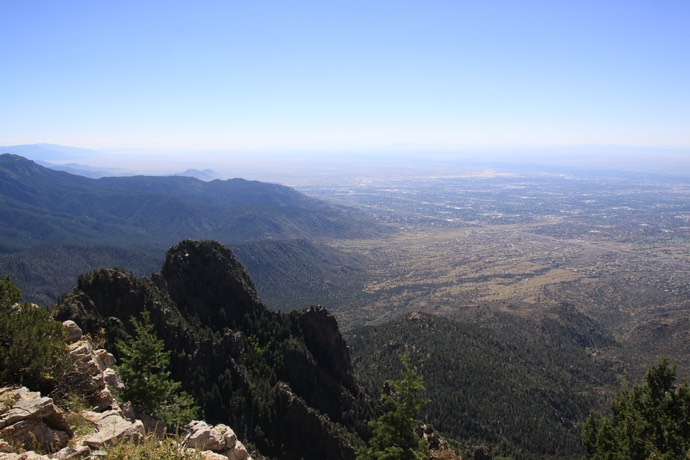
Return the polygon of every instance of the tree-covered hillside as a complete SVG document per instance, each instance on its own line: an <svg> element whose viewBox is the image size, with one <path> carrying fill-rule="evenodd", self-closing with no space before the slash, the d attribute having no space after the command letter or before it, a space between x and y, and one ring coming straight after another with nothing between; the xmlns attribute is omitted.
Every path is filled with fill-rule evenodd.
<svg viewBox="0 0 690 460"><path fill-rule="evenodd" d="M102 269L80 276L77 287L67 294L56 307L56 315L59 320L73 319L88 333L104 336L107 348L117 351L118 340L129 340L136 330L135 318L148 311L157 336L161 338L170 352L170 375L182 383L183 389L193 395L203 411L203 417L213 423L226 422L243 438L255 443L261 452L279 459L332 459L353 460L367 421L372 413L367 398L355 380L346 344L339 331L335 318L322 308L280 313L267 309L259 300L253 282L229 249L218 242L186 240L168 250L161 271L149 277L138 277L118 269Z"/></svg>
<svg viewBox="0 0 690 460"><path fill-rule="evenodd" d="M381 325L365 327L346 333L358 377L372 391L381 388L384 380L394 378L399 369L399 356L406 347L410 352L412 363L423 378L431 401L422 411L423 418L441 432L467 445L484 444L492 446L495 453L509 454L519 458L577 458L581 455L580 428L590 410L602 402L602 393L617 389L616 370L607 362L597 360L592 350L603 343L581 344L573 333L572 306L561 306L561 314L535 322L508 315L495 315L493 323L511 324L512 335L501 335L497 329L427 314L413 313Z"/></svg>
<svg viewBox="0 0 690 460"><path fill-rule="evenodd" d="M163 249L184 238L210 238L229 243L269 239L334 237L349 238L376 234L383 228L363 213L312 198L286 186L239 179L205 182L189 177L155 177L143 176L91 179L48 169L17 155L3 154L0 158L0 229L4 237L0 245L0 252L10 252L35 245L52 243L109 244L127 247L150 247Z"/></svg>
<svg viewBox="0 0 690 460"><path fill-rule="evenodd" d="M0 273L11 273L29 300L48 305L74 286L74 280L79 274L102 267L121 266L140 275L152 273L163 260L165 249L185 238L218 240L237 248L253 275L260 279L271 305L284 308L302 305L304 293L324 283L341 286L328 301L344 297L353 284L358 284L357 265L338 252L315 242L321 238L363 238L387 233L389 229L377 223L367 214L312 198L286 186L239 179L205 182L189 177L159 177L141 176L92 179L46 168L17 155L3 154L0 158L0 267ZM276 301L288 286L293 286L293 291L286 303ZM296 278L306 290L299 292L293 285ZM341 273L328 267L346 267L348 273ZM267 269L267 259L276 270L270 274ZM259 242L254 247L242 245Z"/></svg>

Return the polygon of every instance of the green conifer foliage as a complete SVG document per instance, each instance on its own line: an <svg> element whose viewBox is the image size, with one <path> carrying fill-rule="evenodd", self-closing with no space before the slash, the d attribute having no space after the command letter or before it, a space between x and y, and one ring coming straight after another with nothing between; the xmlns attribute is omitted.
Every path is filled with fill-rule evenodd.
<svg viewBox="0 0 690 460"><path fill-rule="evenodd" d="M21 291L10 279L8 275L0 278L0 384L22 384L32 389L48 393L54 391L72 364L66 349L65 333L62 325L51 318L49 310L27 303L19 304L22 297Z"/></svg>
<svg viewBox="0 0 690 460"><path fill-rule="evenodd" d="M117 346L122 356L118 371L126 387L121 396L126 400L131 401L134 406L150 413L163 421L169 429L176 429L190 421L197 415L198 409L194 404L193 398L187 393L181 390L181 383L172 379L168 368L170 361L170 352L165 350L164 342L157 337L150 319L148 310L141 313L141 321L134 317L130 319L136 333L130 342L119 340Z"/></svg>
<svg viewBox="0 0 690 460"><path fill-rule="evenodd" d="M388 411L376 420L370 422L373 434L368 447L360 450L357 457L358 460L419 460L426 459L429 454L428 444L416 433L416 428L422 423L416 419L420 409L429 401L421 396L425 389L422 377L416 373L411 364L409 353L405 352L401 358L403 366L403 374L401 379L387 382L390 387L390 391L383 394L382 399Z"/></svg>
<svg viewBox="0 0 690 460"><path fill-rule="evenodd" d="M587 459L595 460L614 459L690 459L690 389L687 384L675 386L676 370L664 357L657 366L652 366L647 373L645 383L629 390L622 390L612 403L611 415L599 417L590 414L583 427L582 437Z"/></svg>
<svg viewBox="0 0 690 460"><path fill-rule="evenodd" d="M10 279L9 275L4 275L0 280L0 306L3 308L8 308L14 304L19 302L22 297L22 292Z"/></svg>

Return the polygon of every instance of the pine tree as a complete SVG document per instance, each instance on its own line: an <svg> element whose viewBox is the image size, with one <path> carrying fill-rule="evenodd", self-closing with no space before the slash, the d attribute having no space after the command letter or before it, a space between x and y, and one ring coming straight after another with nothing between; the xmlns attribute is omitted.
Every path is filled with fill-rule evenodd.
<svg viewBox="0 0 690 460"><path fill-rule="evenodd" d="M357 460L422 460L427 458L429 453L428 444L416 432L416 428L422 423L416 419L420 410L429 401L421 396L425 389L422 377L415 372L410 362L410 354L406 352L401 357L403 372L401 379L387 382L391 390L382 395L383 402L388 411L376 420L369 422L374 434L369 442L369 447L359 450Z"/></svg>
<svg viewBox="0 0 690 460"><path fill-rule="evenodd" d="M20 288L15 285L10 278L8 274L0 278L0 308L4 308L9 309L12 305L17 303L21 300L22 296L22 292Z"/></svg>
<svg viewBox="0 0 690 460"><path fill-rule="evenodd" d="M51 318L49 310L27 303L19 304L23 293L6 275L0 278L0 384L22 384L34 390L52 392L59 384L72 363L66 348L65 332L62 325Z"/></svg>
<svg viewBox="0 0 690 460"><path fill-rule="evenodd" d="M675 386L676 370L665 358L648 370L644 384L631 389L621 391L612 404L611 415L599 417L590 414L583 427L582 438L587 458L595 460L604 459L675 459L690 458L690 389L687 384Z"/></svg>
<svg viewBox="0 0 690 460"><path fill-rule="evenodd" d="M191 396L187 393L181 390L181 383L172 379L168 368L170 361L170 352L165 350L164 342L157 337L150 319L149 312L144 310L141 315L141 322L134 317L130 318L135 334L130 342L118 341L117 346L121 354L121 363L118 370L125 386L122 396L140 410L144 410L164 421L167 427L173 429L181 426L194 418L198 411Z"/></svg>

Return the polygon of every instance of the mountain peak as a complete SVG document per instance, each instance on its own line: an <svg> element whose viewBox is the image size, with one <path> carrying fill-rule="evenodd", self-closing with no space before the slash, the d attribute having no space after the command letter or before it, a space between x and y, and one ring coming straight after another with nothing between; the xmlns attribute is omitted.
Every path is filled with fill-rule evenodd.
<svg viewBox="0 0 690 460"><path fill-rule="evenodd" d="M244 316L253 309L261 307L256 289L250 277L231 251L220 242L205 240L197 241L184 240L167 251L165 261L160 274L165 281L171 298L179 307L189 315L196 316L207 325L214 325L219 329L228 325L232 318Z"/></svg>
<svg viewBox="0 0 690 460"><path fill-rule="evenodd" d="M26 158L22 156L12 153L2 153L0 156L0 165L4 168L9 168L22 166L25 167L33 165L34 167L38 167L39 165L33 161Z"/></svg>
<svg viewBox="0 0 690 460"><path fill-rule="evenodd" d="M355 452L348 439L359 435L356 414L366 412L368 407L354 376L349 354L334 317L321 307L287 314L270 311L260 303L252 281L229 249L219 242L184 240L169 249L161 272L142 279L118 269L103 269L82 275L76 288L64 297L55 308L55 317L62 321L69 319L77 321L85 332L103 335L108 346L127 339L134 332L130 318L148 310L157 334L171 353L170 373L198 401L208 421L229 423L272 458L354 460Z"/></svg>

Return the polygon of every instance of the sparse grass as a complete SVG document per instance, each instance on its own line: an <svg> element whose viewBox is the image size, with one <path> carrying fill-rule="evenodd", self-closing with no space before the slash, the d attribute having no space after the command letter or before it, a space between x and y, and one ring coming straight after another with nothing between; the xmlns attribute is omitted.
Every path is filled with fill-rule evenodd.
<svg viewBox="0 0 690 460"><path fill-rule="evenodd" d="M121 442L108 447L107 454L104 458L106 460L201 460L202 457L199 451L182 448L182 439L178 437L167 437L162 439L153 435L148 437L142 442L138 443L130 440Z"/></svg>
<svg viewBox="0 0 690 460"><path fill-rule="evenodd" d="M69 412L64 415L66 419L73 431L74 435L70 442L72 447L85 436L91 433L95 430L95 426L89 421L80 414L76 412Z"/></svg>
<svg viewBox="0 0 690 460"><path fill-rule="evenodd" d="M8 410L13 407L14 404L18 398L14 395L10 394L9 395L5 395L0 397L0 413L5 411Z"/></svg>
<svg viewBox="0 0 690 460"><path fill-rule="evenodd" d="M82 396L77 395L72 393L68 393L61 398L55 401L62 408L67 410L71 412L78 413L88 408L89 405Z"/></svg>
<svg viewBox="0 0 690 460"><path fill-rule="evenodd" d="M23 443L20 441L12 437L8 436L1 439L4 441L10 446L11 452L20 454L26 452L26 450Z"/></svg>

